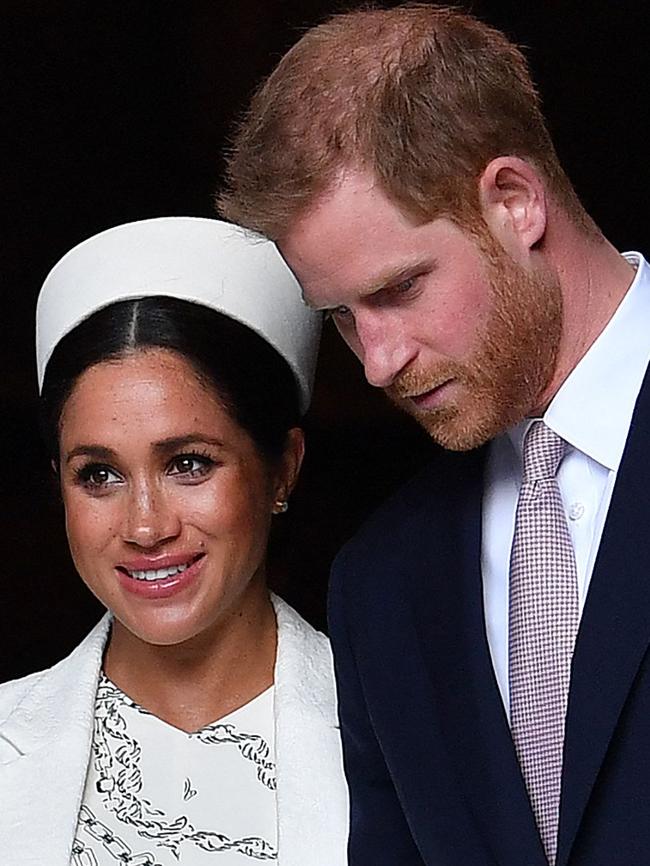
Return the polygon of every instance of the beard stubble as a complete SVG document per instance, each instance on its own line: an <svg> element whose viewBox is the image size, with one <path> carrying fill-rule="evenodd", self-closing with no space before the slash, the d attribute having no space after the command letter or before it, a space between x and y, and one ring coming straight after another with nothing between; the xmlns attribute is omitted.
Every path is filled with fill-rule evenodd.
<svg viewBox="0 0 650 866"><path fill-rule="evenodd" d="M549 271L530 273L514 262L493 240L483 246L492 303L489 316L472 356L465 362L445 361L427 370L408 369L386 390L389 398L414 418L437 443L450 450L464 451L480 446L520 421L536 408L555 371L562 332L562 295L558 277ZM426 392L451 379L458 395L433 410L420 410L404 395Z"/></svg>

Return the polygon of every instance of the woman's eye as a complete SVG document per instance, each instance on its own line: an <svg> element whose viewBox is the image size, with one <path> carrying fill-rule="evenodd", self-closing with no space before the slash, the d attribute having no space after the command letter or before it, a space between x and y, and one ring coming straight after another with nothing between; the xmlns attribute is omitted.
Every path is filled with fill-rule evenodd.
<svg viewBox="0 0 650 866"><path fill-rule="evenodd" d="M171 463L169 469L169 474L187 476L193 478L200 477L208 473L214 462L211 458L200 455L178 455Z"/></svg>
<svg viewBox="0 0 650 866"><path fill-rule="evenodd" d="M121 481L120 476L113 470L107 466L99 464L88 464L77 471L76 475L79 482L84 486L92 490L98 490L103 489L111 484Z"/></svg>

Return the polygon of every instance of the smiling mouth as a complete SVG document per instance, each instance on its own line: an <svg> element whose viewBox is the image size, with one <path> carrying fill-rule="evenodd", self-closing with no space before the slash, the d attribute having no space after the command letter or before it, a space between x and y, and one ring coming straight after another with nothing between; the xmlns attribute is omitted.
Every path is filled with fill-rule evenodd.
<svg viewBox="0 0 650 866"><path fill-rule="evenodd" d="M205 554L200 554L185 563L158 569L142 570L130 570L123 566L118 566L117 570L131 578L139 581L152 582L166 580L175 576L181 574L199 560Z"/></svg>

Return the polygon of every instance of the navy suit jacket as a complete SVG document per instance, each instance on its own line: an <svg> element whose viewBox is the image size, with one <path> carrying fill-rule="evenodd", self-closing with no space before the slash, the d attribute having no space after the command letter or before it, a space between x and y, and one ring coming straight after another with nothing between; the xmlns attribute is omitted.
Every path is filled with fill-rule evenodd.
<svg viewBox="0 0 650 866"><path fill-rule="evenodd" d="M440 453L420 475L393 497L340 553L334 565L330 597L330 623L337 673L344 754L351 795L350 865L359 866L544 866L546 861L523 782L491 662L485 628L480 565L481 510L485 449L465 454ZM580 626L573 659L565 741L557 866L639 866L650 863L650 459L650 375L645 376L621 463Z"/></svg>

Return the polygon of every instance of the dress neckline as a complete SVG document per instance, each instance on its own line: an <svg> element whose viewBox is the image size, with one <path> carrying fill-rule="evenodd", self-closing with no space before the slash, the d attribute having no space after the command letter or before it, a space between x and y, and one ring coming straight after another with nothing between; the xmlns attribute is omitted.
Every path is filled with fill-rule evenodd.
<svg viewBox="0 0 650 866"><path fill-rule="evenodd" d="M192 731L186 731L164 720L135 701L110 679L102 668L100 672L98 687L98 692L103 692L102 697L115 701L121 706L130 708L167 729L190 738L197 737L217 726L237 723L240 715L256 711L264 712L267 702L272 704L274 692L274 683L239 707L226 714L211 721Z"/></svg>

